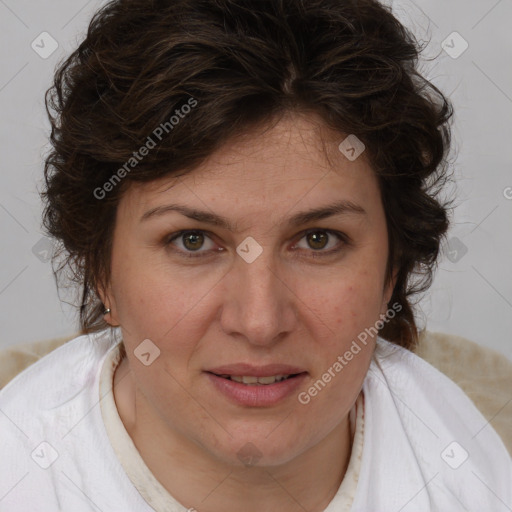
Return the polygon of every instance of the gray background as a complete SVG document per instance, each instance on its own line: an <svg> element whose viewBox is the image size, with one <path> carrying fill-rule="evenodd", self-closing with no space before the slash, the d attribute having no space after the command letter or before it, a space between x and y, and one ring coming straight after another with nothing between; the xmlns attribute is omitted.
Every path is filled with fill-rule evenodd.
<svg viewBox="0 0 512 512"><path fill-rule="evenodd" d="M512 66L511 0L403 0L391 3L395 14L424 41L430 41L423 55L436 59L422 62L422 70L452 101L455 107L453 169L457 178L456 187L457 204L449 237L432 288L420 303L419 322L430 330L458 334L501 352L512 360L512 166ZM105 1L63 0L41 1L0 0L0 71L1 145L0 231L2 238L0 265L0 347L59 336L73 335L78 329L75 309L66 303L73 300L73 294L62 292L58 297L50 265L45 256L48 245L40 230L41 203L37 192L41 185L44 154L48 149L49 126L44 109L43 96L49 85L56 64L78 44L93 13ZM51 41L43 32L48 32L59 46L48 58L42 58L31 46L34 40L40 46L39 53L49 49Z"/></svg>

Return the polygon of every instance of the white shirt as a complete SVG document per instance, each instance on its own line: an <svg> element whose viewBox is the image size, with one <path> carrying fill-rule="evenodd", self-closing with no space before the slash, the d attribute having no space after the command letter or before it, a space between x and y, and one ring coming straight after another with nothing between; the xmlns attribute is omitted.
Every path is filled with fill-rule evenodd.
<svg viewBox="0 0 512 512"><path fill-rule="evenodd" d="M193 504L179 504L152 475L128 435L117 412L112 392L112 376L119 359L119 339L106 330L69 341L28 368L9 383L0 393L0 512L100 511L105 512L146 512L151 511L186 512ZM380 338L359 398L351 412L353 447L347 472L338 492L324 512L380 512L473 511L506 512L512 505L512 462L501 439L459 387L419 357Z"/></svg>

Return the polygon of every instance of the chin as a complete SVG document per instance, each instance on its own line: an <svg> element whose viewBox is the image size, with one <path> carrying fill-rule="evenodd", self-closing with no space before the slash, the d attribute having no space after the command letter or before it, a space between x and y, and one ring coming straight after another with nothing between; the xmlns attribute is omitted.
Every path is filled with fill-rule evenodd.
<svg viewBox="0 0 512 512"><path fill-rule="evenodd" d="M231 466L248 467L262 467L279 466L285 464L299 455L304 450L301 450L296 439L292 439L289 435L284 439L277 435L269 434L272 430L267 430L263 433L249 437L246 435L229 437L223 450L218 444L214 449L210 449L217 459L221 460L226 464Z"/></svg>

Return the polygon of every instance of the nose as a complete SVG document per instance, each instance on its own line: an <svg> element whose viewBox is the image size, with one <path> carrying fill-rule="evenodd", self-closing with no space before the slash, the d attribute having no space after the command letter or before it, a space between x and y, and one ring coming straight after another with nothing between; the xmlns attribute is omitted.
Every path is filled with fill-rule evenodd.
<svg viewBox="0 0 512 512"><path fill-rule="evenodd" d="M238 257L233 266L224 279L224 284L221 319L222 330L229 335L244 338L250 343L256 345L271 345L282 339L286 334L294 330L297 320L296 297L291 288L268 252L264 251L253 263L249 263Z"/></svg>

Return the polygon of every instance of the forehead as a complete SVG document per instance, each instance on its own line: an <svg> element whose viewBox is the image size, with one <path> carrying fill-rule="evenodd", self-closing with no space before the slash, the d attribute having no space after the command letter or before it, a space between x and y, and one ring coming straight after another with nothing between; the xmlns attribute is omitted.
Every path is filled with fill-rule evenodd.
<svg viewBox="0 0 512 512"><path fill-rule="evenodd" d="M365 202L374 200L378 191L376 178L363 153L355 161L350 161L337 147L348 135L330 129L316 115L286 115L278 121L250 131L232 139L193 170L180 177L169 177L129 187L121 201L121 207L137 213L161 205L167 200L178 198L188 200L197 207L210 207L221 208L225 211L235 206L262 213L269 210L289 209L297 202L309 207L343 198Z"/></svg>

